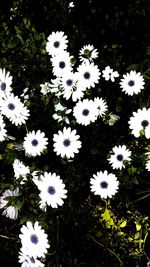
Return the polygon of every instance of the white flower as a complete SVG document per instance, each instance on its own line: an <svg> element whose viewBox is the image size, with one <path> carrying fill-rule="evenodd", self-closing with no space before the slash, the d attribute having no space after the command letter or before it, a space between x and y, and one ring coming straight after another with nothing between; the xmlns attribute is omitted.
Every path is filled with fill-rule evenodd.
<svg viewBox="0 0 150 267"><path fill-rule="evenodd" d="M11 86L12 82L12 76L10 76L10 72L6 72L6 70L4 69L0 69L0 98L6 96L4 95L9 95L12 90Z"/></svg>
<svg viewBox="0 0 150 267"><path fill-rule="evenodd" d="M109 81L107 80L111 80L113 83L115 80L115 78L119 77L119 73L116 71L112 71L114 70L109 67L111 66L106 66L104 70L102 72L102 76L105 80Z"/></svg>
<svg viewBox="0 0 150 267"><path fill-rule="evenodd" d="M67 100L71 97L74 102L82 98L84 94L83 91L85 91L85 87L80 83L78 82L78 78L77 73L69 72L65 72L61 79L61 87L63 91L62 93L63 97Z"/></svg>
<svg viewBox="0 0 150 267"><path fill-rule="evenodd" d="M53 70L52 70L54 75L58 77L62 77L63 76L65 72L71 72L72 70L71 61L71 57L69 53L70 52L63 51L62 53L58 54L55 56L51 58L52 66L53 66Z"/></svg>
<svg viewBox="0 0 150 267"><path fill-rule="evenodd" d="M108 107L106 101L101 98L97 97L95 97L94 100L94 102L98 110L98 115L101 116L105 115L106 111L107 113Z"/></svg>
<svg viewBox="0 0 150 267"><path fill-rule="evenodd" d="M19 194L19 189L18 187L13 191L12 191L8 189L6 189L0 198L0 209L3 209L4 207L4 210L2 214L3 215L4 215L9 218L12 219L16 220L18 217L18 208L14 206L8 206L8 202L10 201L5 199L8 197L17 197Z"/></svg>
<svg viewBox="0 0 150 267"><path fill-rule="evenodd" d="M87 63L83 63L77 68L78 78L79 85L80 83L82 87L83 85L86 90L86 88L90 89L91 87L95 87L95 83L96 85L99 81L101 72L100 74L100 72L97 65L93 65L95 64L93 63L85 62Z"/></svg>
<svg viewBox="0 0 150 267"><path fill-rule="evenodd" d="M100 198L105 198L109 197L110 198L114 195L115 195L118 190L119 183L116 176L113 174L112 173L108 174L109 173L105 170L104 172L101 171L96 174L97 175L93 175L93 178L90 179L90 182L91 186L90 186L92 193L93 191L95 195L99 195L102 197Z"/></svg>
<svg viewBox="0 0 150 267"><path fill-rule="evenodd" d="M17 95L15 97L13 93L9 95L4 97L0 102L0 109L1 113L7 117L11 122L17 126L20 125L25 124L27 119L28 119L29 113L29 111L20 100Z"/></svg>
<svg viewBox="0 0 150 267"><path fill-rule="evenodd" d="M14 175L16 179L21 178L21 182L19 183L23 184L27 179L27 174L30 174L30 170L29 167L24 165L23 162L17 159L15 159L13 164L14 174Z"/></svg>
<svg viewBox="0 0 150 267"><path fill-rule="evenodd" d="M54 151L55 151L57 155L61 155L61 157L73 158L75 153L79 153L79 149L81 148L81 141L79 140L80 136L76 134L78 132L75 130L72 131L70 127L68 128L64 127L63 130L63 131L58 130L58 134L54 134L53 140L54 142Z"/></svg>
<svg viewBox="0 0 150 267"><path fill-rule="evenodd" d="M124 166L125 168L124 162L127 161L131 161L130 155L131 157L131 151L129 151L125 145L121 146L120 144L118 147L116 146L112 148L113 153L108 160L111 165L113 169L119 169L121 170Z"/></svg>
<svg viewBox="0 0 150 267"><path fill-rule="evenodd" d="M43 206L43 204L50 206L53 208L56 208L63 205L64 201L63 199L67 198L66 194L67 192L67 191L63 182L60 178L61 177L55 174L57 173L49 173L45 172L43 176L42 174L40 177L40 180L36 182L36 186L37 184L39 191L40 189L40 193L39 195L41 199L40 203L41 209Z"/></svg>
<svg viewBox="0 0 150 267"><path fill-rule="evenodd" d="M145 163L145 168L149 171L150 171L150 159L146 161L148 162Z"/></svg>
<svg viewBox="0 0 150 267"><path fill-rule="evenodd" d="M47 249L51 246L48 243L48 239L47 235L43 229L41 229L41 227L38 222L37 220L34 224L33 226L29 220L26 224L26 227L24 224L21 228L21 233L19 236L20 240L21 238L22 248L22 252L30 257L36 258L39 257L45 257L45 253L47 253Z"/></svg>
<svg viewBox="0 0 150 267"><path fill-rule="evenodd" d="M124 74L122 80L121 78L120 86L122 89L122 91L129 95L137 94L141 92L142 89L144 89L144 85L145 83L143 77L140 72L136 73L136 71L131 70L129 74L128 72L125 76Z"/></svg>
<svg viewBox="0 0 150 267"><path fill-rule="evenodd" d="M7 130L5 128L5 124L2 116L0 114L0 142L4 141L6 139L7 135L6 132L7 134Z"/></svg>
<svg viewBox="0 0 150 267"><path fill-rule="evenodd" d="M91 122L95 122L99 114L99 111L93 100L83 99L85 100L77 102L74 108L73 109L73 114L76 119L77 123L84 125L87 125L91 123Z"/></svg>
<svg viewBox="0 0 150 267"><path fill-rule="evenodd" d="M86 45L82 47L79 52L79 58L81 62L85 62L85 63L89 61L89 62L93 62L94 61L92 60L97 58L99 53L98 53L97 49L95 49L93 45Z"/></svg>
<svg viewBox="0 0 150 267"><path fill-rule="evenodd" d="M44 264L38 259L31 256L27 255L22 252L22 248L19 253L19 257L17 258L19 258L18 262L21 263L21 267L44 267Z"/></svg>
<svg viewBox="0 0 150 267"><path fill-rule="evenodd" d="M67 36L63 34L65 33L61 31L60 32L56 31L58 32L53 32L48 36L48 40L46 44L46 49L49 55L54 56L55 56L59 53L61 53L65 50L67 49L67 42L68 44Z"/></svg>
<svg viewBox="0 0 150 267"><path fill-rule="evenodd" d="M45 95L51 91L49 87L49 83L47 82L43 83L45 84L40 84L41 89L41 93L44 95Z"/></svg>
<svg viewBox="0 0 150 267"><path fill-rule="evenodd" d="M27 154L34 157L38 155L41 155L43 151L44 150L45 150L48 143L48 138L45 137L45 133L40 131L39 129L37 132L33 131L28 133L27 134L24 140L23 145L24 148L26 153Z"/></svg>
<svg viewBox="0 0 150 267"><path fill-rule="evenodd" d="M132 131L132 133L135 137L139 137L142 131L146 138L149 139L150 137L150 108L148 109L146 109L145 107L142 109L138 109L137 112L133 112L133 116L131 117L130 118L129 123L129 127Z"/></svg>

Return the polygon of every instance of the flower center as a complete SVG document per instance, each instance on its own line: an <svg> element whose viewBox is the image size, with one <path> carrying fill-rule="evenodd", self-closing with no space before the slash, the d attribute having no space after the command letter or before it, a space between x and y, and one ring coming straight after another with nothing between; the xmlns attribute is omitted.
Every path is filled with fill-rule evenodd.
<svg viewBox="0 0 150 267"><path fill-rule="evenodd" d="M68 147L70 144L70 140L69 139L65 139L63 142L64 146Z"/></svg>
<svg viewBox="0 0 150 267"><path fill-rule="evenodd" d="M60 42L59 41L55 41L54 43L54 47L57 48L60 46Z"/></svg>
<svg viewBox="0 0 150 267"><path fill-rule="evenodd" d="M62 70L65 66L65 62L63 61L62 61L60 63L59 61L59 66Z"/></svg>
<svg viewBox="0 0 150 267"><path fill-rule="evenodd" d="M142 127L145 128L149 125L149 122L147 120L143 120L141 123Z"/></svg>
<svg viewBox="0 0 150 267"><path fill-rule="evenodd" d="M84 109L82 112L83 117L84 116L88 116L89 114L89 110L88 109Z"/></svg>
<svg viewBox="0 0 150 267"><path fill-rule="evenodd" d="M66 82L67 85L70 86L72 85L72 80L70 79L69 78Z"/></svg>
<svg viewBox="0 0 150 267"><path fill-rule="evenodd" d="M56 192L55 188L53 186L49 186L47 190L47 191L50 195L54 195Z"/></svg>
<svg viewBox="0 0 150 267"><path fill-rule="evenodd" d="M84 78L87 79L89 79L91 75L90 74L89 72L85 72L84 74Z"/></svg>
<svg viewBox="0 0 150 267"><path fill-rule="evenodd" d="M8 105L8 109L13 110L15 109L15 105L13 103L9 103Z"/></svg>
<svg viewBox="0 0 150 267"><path fill-rule="evenodd" d="M32 243L36 245L38 242L38 238L36 234L32 234L34 235L31 235L30 239Z"/></svg>
<svg viewBox="0 0 150 267"><path fill-rule="evenodd" d="M135 85L135 84L134 80L130 80L128 83L129 86L131 87Z"/></svg>
<svg viewBox="0 0 150 267"><path fill-rule="evenodd" d="M35 263L35 261L33 257L30 257L30 261L31 263Z"/></svg>
<svg viewBox="0 0 150 267"><path fill-rule="evenodd" d="M38 145L38 141L35 139L33 139L31 143L32 143L33 146L37 146Z"/></svg>
<svg viewBox="0 0 150 267"><path fill-rule="evenodd" d="M117 156L117 160L120 161L124 160L123 159L123 155L122 154L118 154Z"/></svg>
<svg viewBox="0 0 150 267"><path fill-rule="evenodd" d="M0 88L2 91L5 91L6 87L6 83L2 82Z"/></svg>
<svg viewBox="0 0 150 267"><path fill-rule="evenodd" d="M106 181L102 181L100 184L101 188L106 189L108 187L108 183Z"/></svg>

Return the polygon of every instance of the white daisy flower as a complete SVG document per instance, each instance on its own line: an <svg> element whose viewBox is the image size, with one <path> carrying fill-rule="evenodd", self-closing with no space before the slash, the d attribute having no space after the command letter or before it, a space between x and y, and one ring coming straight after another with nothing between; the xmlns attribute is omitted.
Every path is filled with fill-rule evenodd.
<svg viewBox="0 0 150 267"><path fill-rule="evenodd" d="M111 165L113 169L120 169L120 170L125 167L124 162L127 161L131 161L130 155L131 157L131 151L124 145L119 145L118 147L116 146L113 148L112 149L113 153L108 160Z"/></svg>
<svg viewBox="0 0 150 267"><path fill-rule="evenodd" d="M121 78L120 86L122 89L122 91L129 95L137 94L141 92L142 89L144 89L144 85L145 83L143 77L140 72L136 73L136 71L131 70L129 74L128 72L125 76L124 74L122 80Z"/></svg>
<svg viewBox="0 0 150 267"><path fill-rule="evenodd" d="M93 63L85 62L87 63L83 63L77 68L78 78L79 85L80 83L82 87L83 85L86 90L86 88L90 89L91 87L95 87L95 83L96 85L99 81L101 72L100 74L100 72L97 65L93 65L95 64Z"/></svg>
<svg viewBox="0 0 150 267"><path fill-rule="evenodd" d="M43 151L44 150L45 150L48 143L48 138L45 137L45 133L40 131L39 129L37 132L33 131L28 133L27 134L24 140L23 144L24 150L25 148L25 153L29 155L34 157L38 155L41 155Z"/></svg>
<svg viewBox="0 0 150 267"><path fill-rule="evenodd" d="M12 76L10 76L10 72L6 72L6 70L5 69L1 69L0 67L0 98L6 96L4 95L9 95L12 90L11 86L12 82Z"/></svg>
<svg viewBox="0 0 150 267"><path fill-rule="evenodd" d="M107 113L108 107L106 101L101 98L97 97L95 97L94 100L94 102L98 110L98 115L101 116L105 115L106 111Z"/></svg>
<svg viewBox="0 0 150 267"><path fill-rule="evenodd" d="M21 263L21 267L44 267L44 264L38 259L31 256L27 255L22 252L22 248L19 253L18 259L19 258L18 262Z"/></svg>
<svg viewBox="0 0 150 267"><path fill-rule="evenodd" d="M86 45L82 47L79 52L79 58L81 62L85 62L85 63L89 62L93 62L93 60L97 58L99 53L98 53L97 49L95 49L93 45Z"/></svg>
<svg viewBox="0 0 150 267"><path fill-rule="evenodd" d="M17 180L18 179L21 178L21 182L19 183L23 184L24 184L24 183L27 179L27 174L30 174L30 170L29 167L24 165L23 162L17 159L15 159L13 164L14 176Z"/></svg>
<svg viewBox="0 0 150 267"><path fill-rule="evenodd" d="M70 72L72 71L71 60L72 57L70 56L69 52L63 51L62 53L58 54L57 55L57 56L52 57L51 60L53 68L53 70L52 70L54 75L58 77L62 77L63 76L65 72Z"/></svg>
<svg viewBox="0 0 150 267"><path fill-rule="evenodd" d="M112 71L114 70L109 67L111 66L106 66L104 70L102 72L102 76L105 80L109 81L107 80L111 80L113 83L115 80L115 78L119 77L119 73L116 71Z"/></svg>
<svg viewBox="0 0 150 267"><path fill-rule="evenodd" d="M129 123L128 121L130 130L131 128L132 133L135 137L139 137L141 133L142 130L144 134L147 139L149 139L150 137L150 108L148 109L145 108L145 107L142 109L138 109L137 112L133 112L133 116L131 117L130 118Z"/></svg>
<svg viewBox="0 0 150 267"><path fill-rule="evenodd" d="M79 140L80 136L76 134L78 132L75 130L72 131L70 127L68 128L64 127L62 132L59 129L58 134L54 134L53 140L54 142L54 152L56 152L56 154L61 156L62 157L73 158L75 153L79 153L79 149L81 148L81 141Z"/></svg>
<svg viewBox="0 0 150 267"><path fill-rule="evenodd" d="M30 257L36 258L39 257L45 257L45 253L47 253L47 249L51 246L48 243L48 239L47 235L43 229L41 229L41 227L38 222L37 220L34 224L34 225L29 221L27 221L26 224L21 227L21 233L19 236L20 240L21 238L22 248L22 252Z"/></svg>
<svg viewBox="0 0 150 267"><path fill-rule="evenodd" d="M88 125L92 122L94 122L96 121L99 114L99 111L93 100L83 99L85 100L77 102L74 108L73 109L73 114L76 119L77 123L87 126Z"/></svg>
<svg viewBox="0 0 150 267"><path fill-rule="evenodd" d="M117 193L118 189L119 183L116 176L113 174L112 173L108 174L109 173L105 170L104 172L100 171L99 173L98 171L96 175L93 175L93 178L90 179L90 182L91 186L90 186L92 193L93 191L95 195L100 195L101 198L105 198L109 197L110 198Z"/></svg>
<svg viewBox="0 0 150 267"><path fill-rule="evenodd" d="M51 85L47 82L43 83L45 84L40 84L41 89L41 93L44 95L48 94L51 90L50 91L49 85Z"/></svg>
<svg viewBox="0 0 150 267"><path fill-rule="evenodd" d="M72 99L75 103L78 99L79 101L83 96L84 95L83 91L85 91L85 87L80 83L78 81L77 73L69 72L65 72L61 79L61 87L63 91L62 95L67 101L71 96L72 98Z"/></svg>
<svg viewBox="0 0 150 267"><path fill-rule="evenodd" d="M0 209L4 209L3 213L1 214L4 215L9 218L15 220L18 218L18 208L14 206L8 206L8 202L10 202L5 198L10 197L8 198L13 197L11 198L16 197L19 195L19 189L18 187L13 191L12 191L8 189L5 190L0 198Z"/></svg>
<svg viewBox="0 0 150 267"><path fill-rule="evenodd" d="M1 113L7 117L11 122L17 126L20 125L25 124L27 119L28 119L29 113L29 111L20 100L17 95L15 97L13 93L9 95L4 97L0 102L0 109Z"/></svg>
<svg viewBox="0 0 150 267"><path fill-rule="evenodd" d="M58 32L53 32L48 36L48 40L46 44L46 49L49 55L53 56L57 56L56 55L61 53L65 50L67 49L67 42L68 44L67 36L63 34L65 33L61 31L60 32L56 31Z"/></svg>
<svg viewBox="0 0 150 267"><path fill-rule="evenodd" d="M53 207L51 208L56 208L63 205L64 201L63 199L67 198L67 191L63 182L60 178L61 177L55 174L57 173L49 173L45 172L43 176L42 174L40 177L40 180L36 182L36 186L37 184L39 191L40 189L40 193L39 195L41 199L40 204L40 206L44 204Z"/></svg>
<svg viewBox="0 0 150 267"><path fill-rule="evenodd" d="M5 128L5 124L2 116L0 114L0 142L4 141L6 139L7 135L6 132L7 134L7 130Z"/></svg>
<svg viewBox="0 0 150 267"><path fill-rule="evenodd" d="M150 171L150 159L146 161L148 162L145 163L145 168L149 171Z"/></svg>

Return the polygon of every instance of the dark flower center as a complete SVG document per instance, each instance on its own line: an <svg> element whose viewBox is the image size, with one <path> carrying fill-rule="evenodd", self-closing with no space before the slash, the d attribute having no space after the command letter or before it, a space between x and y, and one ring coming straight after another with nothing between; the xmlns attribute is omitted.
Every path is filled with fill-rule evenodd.
<svg viewBox="0 0 150 267"><path fill-rule="evenodd" d="M54 43L54 47L57 48L60 46L60 42L59 41L55 41Z"/></svg>
<svg viewBox="0 0 150 267"><path fill-rule="evenodd" d="M104 181L100 183L101 188L106 189L108 187L108 183L105 181Z"/></svg>
<svg viewBox="0 0 150 267"><path fill-rule="evenodd" d="M47 190L47 191L50 195L54 195L56 191L54 187L53 186L49 186Z"/></svg>
<svg viewBox="0 0 150 267"><path fill-rule="evenodd" d="M67 85L70 86L72 85L72 80L70 79L69 78L66 82Z"/></svg>
<svg viewBox="0 0 150 267"><path fill-rule="evenodd" d="M141 123L142 127L145 128L149 125L149 122L147 120L143 120Z"/></svg>
<svg viewBox="0 0 150 267"><path fill-rule="evenodd" d="M31 143L32 143L33 146L37 146L38 145L38 141L35 139L33 139Z"/></svg>
<svg viewBox="0 0 150 267"><path fill-rule="evenodd" d="M65 62L63 61L62 61L60 63L59 61L59 66L62 70L65 66Z"/></svg>
<svg viewBox="0 0 150 267"><path fill-rule="evenodd" d="M84 74L84 78L87 79L89 79L91 75L90 74L89 72L85 72Z"/></svg>
<svg viewBox="0 0 150 267"><path fill-rule="evenodd" d="M9 103L8 105L8 109L13 110L15 109L15 105L13 103Z"/></svg>
<svg viewBox="0 0 150 267"><path fill-rule="evenodd" d="M31 263L35 263L35 261L33 257L30 257L30 261Z"/></svg>
<svg viewBox="0 0 150 267"><path fill-rule="evenodd" d="M117 160L120 161L124 160L123 159L123 155L122 154L118 154L117 156Z"/></svg>
<svg viewBox="0 0 150 267"><path fill-rule="evenodd" d="M34 235L31 235L30 239L32 243L37 244L38 242L38 238L36 234L32 234Z"/></svg>
<svg viewBox="0 0 150 267"><path fill-rule="evenodd" d="M84 109L82 112L82 115L87 116L89 115L89 110L88 109Z"/></svg>
<svg viewBox="0 0 150 267"><path fill-rule="evenodd" d="M131 79L128 83L128 85L132 87L133 85L134 87L135 82L132 80Z"/></svg>
<svg viewBox="0 0 150 267"><path fill-rule="evenodd" d="M2 91L5 91L6 87L6 83L2 82L0 88Z"/></svg>
<svg viewBox="0 0 150 267"><path fill-rule="evenodd" d="M63 142L64 146L68 147L70 144L70 140L69 139L65 139Z"/></svg>

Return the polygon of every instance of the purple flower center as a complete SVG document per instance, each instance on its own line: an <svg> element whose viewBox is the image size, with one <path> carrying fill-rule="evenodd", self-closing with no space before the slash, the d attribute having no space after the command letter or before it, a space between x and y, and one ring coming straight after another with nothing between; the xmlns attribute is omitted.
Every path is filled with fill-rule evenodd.
<svg viewBox="0 0 150 267"><path fill-rule="evenodd" d="M88 109L84 109L82 112L83 117L84 116L88 116L89 114L89 110Z"/></svg>
<svg viewBox="0 0 150 267"><path fill-rule="evenodd" d="M68 147L70 144L70 140L69 139L65 139L63 142L64 146Z"/></svg>
<svg viewBox="0 0 150 267"><path fill-rule="evenodd" d="M84 74L84 78L87 79L89 79L91 75L90 74L89 72L85 72Z"/></svg>
<svg viewBox="0 0 150 267"><path fill-rule="evenodd" d="M128 83L128 84L130 87L134 86L135 82L132 80L131 79Z"/></svg>
<svg viewBox="0 0 150 267"><path fill-rule="evenodd" d="M49 186L47 190L47 191L50 195L54 195L56 192L55 188L53 186Z"/></svg>
<svg viewBox="0 0 150 267"><path fill-rule="evenodd" d="M35 139L33 139L31 143L32 143L33 146L37 146L38 145L38 141Z"/></svg>
<svg viewBox="0 0 150 267"><path fill-rule="evenodd" d="M13 103L9 103L8 105L8 109L13 110L15 109L15 105Z"/></svg>
<svg viewBox="0 0 150 267"><path fill-rule="evenodd" d="M36 245L38 242L38 238L36 234L32 234L30 238L31 242Z"/></svg>
<svg viewBox="0 0 150 267"><path fill-rule="evenodd" d="M60 46L60 42L59 41L55 41L54 43L54 47L57 48Z"/></svg>
<svg viewBox="0 0 150 267"><path fill-rule="evenodd" d="M101 188L106 189L108 187L108 183L106 181L102 181L100 184Z"/></svg>
<svg viewBox="0 0 150 267"><path fill-rule="evenodd" d="M60 61L59 63L59 67L62 69L65 68L65 62L64 61Z"/></svg>
<svg viewBox="0 0 150 267"><path fill-rule="evenodd" d="M117 160L120 161L124 160L123 159L123 155L122 154L118 154L117 156Z"/></svg>
<svg viewBox="0 0 150 267"><path fill-rule="evenodd" d="M70 86L72 85L72 80L70 79L69 78L66 82L67 85Z"/></svg>
<svg viewBox="0 0 150 267"><path fill-rule="evenodd" d="M143 120L141 123L142 127L145 128L149 125L149 122L147 120Z"/></svg>
<svg viewBox="0 0 150 267"><path fill-rule="evenodd" d="M6 83L2 82L0 88L2 91L5 91L6 87Z"/></svg>

